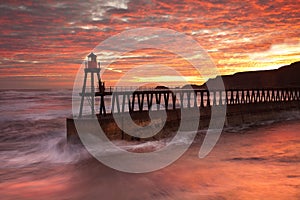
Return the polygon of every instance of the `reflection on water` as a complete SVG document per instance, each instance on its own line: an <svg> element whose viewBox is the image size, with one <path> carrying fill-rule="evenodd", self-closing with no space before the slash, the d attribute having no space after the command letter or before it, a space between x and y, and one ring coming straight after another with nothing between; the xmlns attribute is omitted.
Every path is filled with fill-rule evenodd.
<svg viewBox="0 0 300 200"><path fill-rule="evenodd" d="M144 199L300 199L300 138L299 134L300 122L293 122L276 124L239 133L223 133L219 142L212 152L204 159L199 159L197 156L202 139L198 139L184 156L167 168L155 172L144 174L127 174L108 168L91 158L82 160L76 163L62 164L37 164L15 169L1 169L1 193L4 199L97 199Z"/></svg>
<svg viewBox="0 0 300 200"><path fill-rule="evenodd" d="M81 146L66 144L65 139L65 118L70 112L70 93L63 92L41 91L27 92L21 95L26 96L24 105L15 97L20 95L19 92L1 92L0 101L0 109L3 115L0 119L0 130L2 130L0 140L0 189L1 199L26 199L30 200L75 199L117 199L142 199L146 200L155 199L276 199L300 199L300 120L288 121L267 125L263 127L253 127L245 130L238 127L234 127L225 131L211 153L205 159L198 159L198 153L204 135L199 136L188 151L178 160L168 167L155 172L144 174L129 174L116 171L103 165L91 157ZM140 152L144 150L159 148L164 145L164 141L158 141L141 144L117 141L116 144ZM52 100L46 100L45 95L53 95Z"/></svg>

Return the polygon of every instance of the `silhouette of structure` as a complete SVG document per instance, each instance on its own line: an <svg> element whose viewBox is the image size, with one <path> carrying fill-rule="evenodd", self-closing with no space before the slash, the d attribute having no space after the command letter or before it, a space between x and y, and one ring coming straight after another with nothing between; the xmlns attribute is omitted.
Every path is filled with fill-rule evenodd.
<svg viewBox="0 0 300 200"><path fill-rule="evenodd" d="M278 76L283 73L289 76L299 71L299 62L294 63L289 66L285 66L277 70L254 72L245 72L235 75L223 76L226 90L207 90L206 85L190 87L175 88L171 89L163 86L159 86L155 88L140 88L134 91L127 88L120 90L117 88L105 90L105 86L100 77L100 62L97 63L97 55L90 53L84 70L85 74L81 95L81 102L80 106L79 117L82 117L83 105L85 98L89 99L91 108L91 115L95 117L95 97L100 97L100 104L99 115L106 115L106 110L104 96L111 96L110 113L138 112L154 110L173 110L185 108L202 108L214 106L231 105L264 103L287 102L300 101L300 88L296 78L285 82L280 88L277 83L278 81L287 77ZM252 89L248 84L249 77L255 80L259 79L264 83L259 87L254 84ZM91 83L90 92L86 92L87 86L87 78L90 73L91 79ZM97 75L99 86L99 91L95 91L94 78L95 73ZM239 83L235 89L231 82ZM278 80L274 83L273 79ZM216 80L211 79L209 82Z"/></svg>
<svg viewBox="0 0 300 200"><path fill-rule="evenodd" d="M81 123L83 127L89 130L96 130L89 116L97 117L99 123L108 137L111 139L132 139L132 136L123 131L122 127L130 125L122 124L128 113L135 123L141 126L150 123L149 111L154 111L158 113L166 111L167 117L165 126L155 138L159 138L167 136L179 127L181 119L181 110L184 109L190 110L199 109L201 118L199 122L199 128L203 128L208 127L211 117L211 113L212 109L217 110L223 106L227 106L225 125L236 125L244 123L251 123L262 120L270 120L276 118L280 118L280 113L284 111L300 111L300 83L297 77L299 69L299 62L290 65L277 70L260 72L247 72L225 77L225 90L207 90L206 85L198 86L169 88L160 86L155 88L138 88L136 91L131 88L113 88L105 89L105 85L100 78L100 62L97 63L97 56L92 53L88 56L84 71L85 73L81 96L79 119L73 118L67 118L67 140L78 137L78 134L74 122ZM83 114L83 107L85 98L90 101L91 113ZM105 96L109 96L111 101L110 109L107 112L104 102ZM100 106L99 113L95 112L95 97L100 97ZM248 84L248 77L257 80L259 76L262 84ZM95 90L94 77L96 74L99 85L99 91ZM115 117L122 121L121 129L115 120ZM87 91L88 78L90 75L90 90ZM161 123L159 116L153 123ZM279 80L285 80L281 85L277 85ZM136 127L127 127L131 130L134 131ZM193 120L193 116L189 116L189 120ZM239 83L235 88L233 83ZM290 74L295 74L289 79ZM281 77L280 74L286 74ZM278 81L270 81L274 79Z"/></svg>
<svg viewBox="0 0 300 200"><path fill-rule="evenodd" d="M84 80L81 94L81 100L80 104L79 117L82 117L83 107L85 98L90 101L89 102L91 107L91 114L95 116L95 88L94 78L95 74L97 79L99 86L98 85L99 91L96 95L100 96L100 114L106 114L106 112L104 102L104 96L105 86L104 82L101 81L100 74L100 62L97 62L97 57L94 53L90 53L87 57L87 62L85 62L85 66L84 71L85 75L84 76ZM87 87L88 75L90 75L90 90L91 91L87 92Z"/></svg>
<svg viewBox="0 0 300 200"><path fill-rule="evenodd" d="M112 93L112 98L111 113L118 113L151 110L159 110L163 109L168 110L172 109L193 108L201 108L213 106L248 104L280 102L300 101L300 88L263 88L259 89L251 89L247 90L239 89L217 90L189 89L159 89L135 91L116 91ZM151 107L155 102L156 108Z"/></svg>

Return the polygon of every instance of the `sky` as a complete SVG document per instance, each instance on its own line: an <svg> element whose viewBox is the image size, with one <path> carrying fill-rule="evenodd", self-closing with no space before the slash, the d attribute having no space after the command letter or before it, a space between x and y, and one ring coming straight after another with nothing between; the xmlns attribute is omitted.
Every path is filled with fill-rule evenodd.
<svg viewBox="0 0 300 200"><path fill-rule="evenodd" d="M231 74L242 71L274 69L300 60L300 3L296 0L247 0L243 1L231 0L209 0L205 1L189 0L103 0L37 1L30 0L26 1L1 1L0 9L0 88L16 88L20 89L43 88L72 88L77 73L83 73L79 70L84 59L100 43L124 31L146 27L155 28L165 28L182 33L192 38L200 44L215 65L220 74ZM204 79L199 78L190 65L184 58L166 50L150 48L132 50L118 57L112 52L103 52L97 56L103 62L110 57L116 60L108 66L102 77L107 86L114 85L120 78L134 67L146 64L153 67L148 73L149 77L143 78L140 74L132 81L151 81L176 80L176 75L168 73L165 66L176 69L192 83L197 84L203 83ZM171 49L174 44L168 40L160 39L162 43ZM180 44L183 48L188 49L186 45ZM118 48L118 44L114 44L114 48ZM130 39L123 42L130 43Z"/></svg>

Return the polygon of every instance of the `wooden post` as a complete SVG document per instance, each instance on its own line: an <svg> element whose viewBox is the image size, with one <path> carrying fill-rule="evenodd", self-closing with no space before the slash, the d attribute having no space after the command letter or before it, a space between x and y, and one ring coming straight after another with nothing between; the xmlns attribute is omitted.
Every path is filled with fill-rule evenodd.
<svg viewBox="0 0 300 200"><path fill-rule="evenodd" d="M216 106L216 91L214 89L213 94L213 106Z"/></svg>
<svg viewBox="0 0 300 200"><path fill-rule="evenodd" d="M204 106L204 91L200 91L200 107L203 108Z"/></svg>
<svg viewBox="0 0 300 200"><path fill-rule="evenodd" d="M151 93L147 93L146 95L147 99L148 110L150 111L152 106L153 95L152 91Z"/></svg>
<svg viewBox="0 0 300 200"><path fill-rule="evenodd" d="M82 90L81 95L81 101L80 106L79 117L82 117L83 106L85 94L86 86L87 76L87 72L85 71L84 81Z"/></svg>
<svg viewBox="0 0 300 200"><path fill-rule="evenodd" d="M198 107L197 104L197 92L195 90L193 94L194 96L194 108Z"/></svg>
<svg viewBox="0 0 300 200"><path fill-rule="evenodd" d="M180 94L180 107L183 108L184 107L183 103L184 93L182 90L179 94Z"/></svg>
<svg viewBox="0 0 300 200"><path fill-rule="evenodd" d="M220 89L219 94L219 105L222 105L223 104L222 99L222 91Z"/></svg>
<svg viewBox="0 0 300 200"><path fill-rule="evenodd" d="M160 110L161 94L160 92L156 92L155 94L157 107L157 110Z"/></svg>
<svg viewBox="0 0 300 200"><path fill-rule="evenodd" d="M131 105L132 111L134 111L135 103L135 97L136 93L134 91L132 94L132 107Z"/></svg>
<svg viewBox="0 0 300 200"><path fill-rule="evenodd" d="M211 92L207 91L207 107L210 107L211 106L210 101L210 93Z"/></svg>
<svg viewBox="0 0 300 200"><path fill-rule="evenodd" d="M235 103L237 104L241 103L240 102L239 90L236 90L236 94Z"/></svg>
<svg viewBox="0 0 300 200"><path fill-rule="evenodd" d="M165 110L168 110L169 98L169 92L167 91L165 92L164 93L164 98L165 106Z"/></svg>
<svg viewBox="0 0 300 200"><path fill-rule="evenodd" d="M137 94L138 102L139 111L143 111L144 96L144 93L142 92Z"/></svg>
<svg viewBox="0 0 300 200"><path fill-rule="evenodd" d="M132 105L130 99L130 94L128 93L126 93L127 99L128 103L127 101L128 105L129 112L132 112L133 110Z"/></svg>
<svg viewBox="0 0 300 200"><path fill-rule="evenodd" d="M266 93L267 91L266 102L270 102L271 101L270 98L270 90L268 89L267 88Z"/></svg>
<svg viewBox="0 0 300 200"><path fill-rule="evenodd" d="M187 93L187 107L190 108L190 100L191 92L189 91L185 92Z"/></svg>
<svg viewBox="0 0 300 200"><path fill-rule="evenodd" d="M106 111L104 99L104 95L101 95L100 98L100 115L106 115Z"/></svg>
<svg viewBox="0 0 300 200"><path fill-rule="evenodd" d="M246 103L251 103L250 93L249 89L247 89L246 98Z"/></svg>
<svg viewBox="0 0 300 200"><path fill-rule="evenodd" d="M176 108L176 94L172 92L172 96L173 110L177 109Z"/></svg>
<svg viewBox="0 0 300 200"><path fill-rule="evenodd" d="M244 90L242 88L241 101L240 103L243 104L245 103L245 97Z"/></svg>
<svg viewBox="0 0 300 200"><path fill-rule="evenodd" d="M228 91L226 89L225 92L225 104L228 105L229 103L228 95Z"/></svg>
<svg viewBox="0 0 300 200"><path fill-rule="evenodd" d="M230 104L234 104L234 96L233 92L235 91L231 90L230 91L231 94L230 99Z"/></svg>
<svg viewBox="0 0 300 200"><path fill-rule="evenodd" d="M126 98L126 94L123 93L122 96L122 113L126 112L125 111L125 106Z"/></svg>

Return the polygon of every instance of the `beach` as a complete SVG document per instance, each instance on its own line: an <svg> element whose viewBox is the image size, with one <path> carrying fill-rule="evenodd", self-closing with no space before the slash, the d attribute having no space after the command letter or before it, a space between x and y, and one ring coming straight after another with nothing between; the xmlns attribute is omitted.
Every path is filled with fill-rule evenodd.
<svg viewBox="0 0 300 200"><path fill-rule="evenodd" d="M63 91L59 93L52 91L31 91L22 93L15 91L4 91L1 97L1 110L5 117L1 117L1 150L0 187L1 199L26 199L30 200L41 199L131 199L249 199L300 199L300 123L298 113L285 114L286 118L279 121L268 121L257 124L245 124L238 126L225 128L218 142L209 155L202 159L197 156L206 131L201 131L192 145L186 153L174 163L167 167L151 173L135 174L120 172L105 166L95 159L81 146L77 144L67 144L65 136L65 122L64 118L70 111L68 93ZM115 141L119 145L134 149L140 152L144 150L161 148L165 141L146 142L142 144L128 141ZM23 102L21 105L18 100L14 100L16 95L24 95ZM50 99L43 98L46 94L54 97Z"/></svg>

